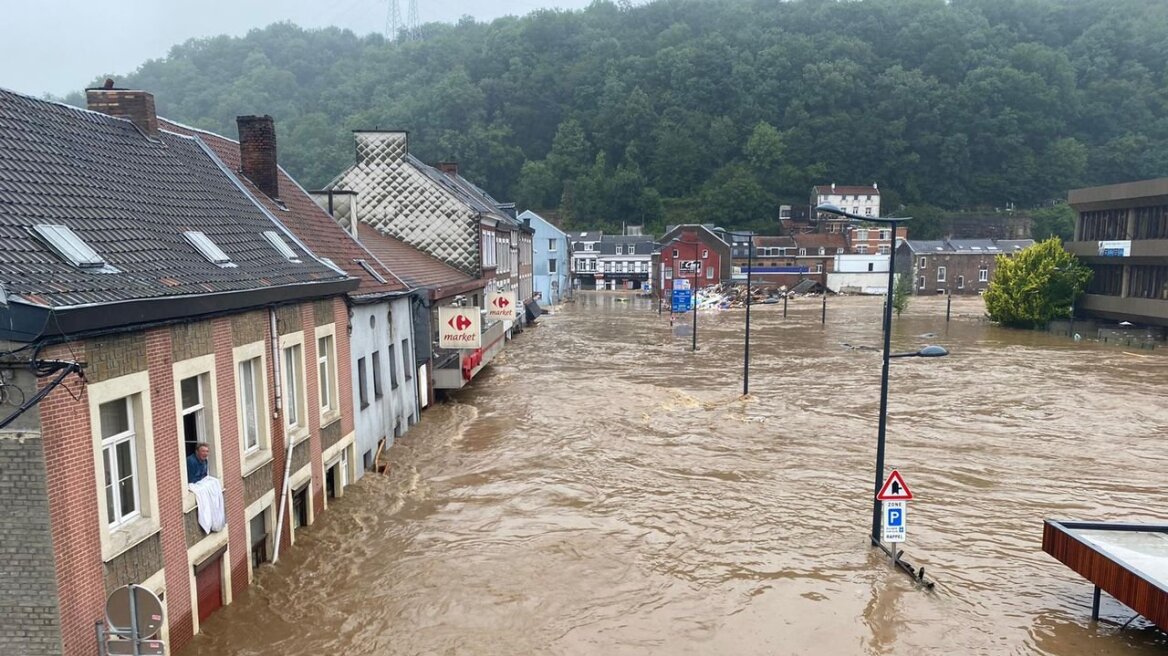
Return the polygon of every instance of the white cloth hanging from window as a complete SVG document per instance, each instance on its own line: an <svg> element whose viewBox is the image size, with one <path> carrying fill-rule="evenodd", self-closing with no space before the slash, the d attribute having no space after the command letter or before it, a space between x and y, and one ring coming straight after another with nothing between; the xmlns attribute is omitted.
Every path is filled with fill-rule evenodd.
<svg viewBox="0 0 1168 656"><path fill-rule="evenodd" d="M220 480L208 475L196 483L189 484L189 489L196 497L199 524L206 533L217 532L224 529L226 518L222 484Z"/></svg>

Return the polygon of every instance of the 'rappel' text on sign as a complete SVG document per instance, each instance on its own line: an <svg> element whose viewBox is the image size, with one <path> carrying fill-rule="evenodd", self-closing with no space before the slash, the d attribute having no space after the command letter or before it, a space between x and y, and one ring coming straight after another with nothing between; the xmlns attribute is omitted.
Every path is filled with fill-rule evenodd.
<svg viewBox="0 0 1168 656"><path fill-rule="evenodd" d="M439 307L439 347L447 349L476 349L481 347L481 327L479 307Z"/></svg>

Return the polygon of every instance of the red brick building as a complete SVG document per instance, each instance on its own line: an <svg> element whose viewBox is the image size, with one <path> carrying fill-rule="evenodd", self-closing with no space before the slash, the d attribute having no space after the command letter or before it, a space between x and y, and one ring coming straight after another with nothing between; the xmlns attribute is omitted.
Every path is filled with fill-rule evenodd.
<svg viewBox="0 0 1168 656"><path fill-rule="evenodd" d="M89 90L90 106L118 119L0 91L0 118L8 127L0 144L0 239L0 280L10 301L0 309L0 361L8 384L23 391L27 410L6 412L0 427L0 487L11 510L0 517L0 607L14 610L0 614L0 654L83 656L96 653L94 628L110 591L129 583L142 585L161 597L165 618L162 634L173 654L188 642L204 619L247 587L255 567L294 542L297 528L313 521L332 489L322 464L352 437L348 312L344 298L359 282L315 257L246 192L239 178L198 139L160 129L150 94L112 88ZM223 484L223 527L203 530L195 496L187 487L187 459L197 443L209 444L208 474Z"/></svg>
<svg viewBox="0 0 1168 656"><path fill-rule="evenodd" d="M674 289L674 281L680 278L689 280L691 288L698 289L719 284L732 278L731 247L706 226L691 224L672 227L659 241L660 253L655 280L667 297ZM695 267L685 264L690 262L701 263Z"/></svg>

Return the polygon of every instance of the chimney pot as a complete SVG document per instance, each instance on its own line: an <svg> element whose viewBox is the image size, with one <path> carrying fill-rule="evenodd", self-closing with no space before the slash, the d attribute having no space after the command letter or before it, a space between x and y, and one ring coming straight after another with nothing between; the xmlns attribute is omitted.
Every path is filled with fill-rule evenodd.
<svg viewBox="0 0 1168 656"><path fill-rule="evenodd" d="M237 124L239 137L242 174L255 184L258 189L272 199L279 199L279 176L277 158L277 143L273 117L267 115L261 116L237 116Z"/></svg>
<svg viewBox="0 0 1168 656"><path fill-rule="evenodd" d="M130 121L152 140L158 137L159 129L153 95L145 91L114 88L113 80L107 78L102 88L91 88L86 90L87 106L89 110Z"/></svg>

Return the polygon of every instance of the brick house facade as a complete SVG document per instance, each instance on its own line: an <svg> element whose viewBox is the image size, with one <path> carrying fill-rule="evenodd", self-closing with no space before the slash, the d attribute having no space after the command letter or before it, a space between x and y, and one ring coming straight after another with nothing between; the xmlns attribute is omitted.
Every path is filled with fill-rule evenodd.
<svg viewBox="0 0 1168 656"><path fill-rule="evenodd" d="M161 596L165 618L162 634L173 654L189 641L203 619L248 586L255 563L272 558L328 503L325 464L353 444L353 417L341 410L350 398L346 295L358 282L319 259L246 193L240 179L197 138L160 130L150 94L111 88L89 90L91 105L115 118L0 91L0 119L9 126L0 143L0 190L10 201L0 205L0 278L9 302L0 308L0 380L27 400L0 421L0 486L16 513L0 515L0 573L16 572L20 586L0 582L0 654L83 656L96 653L94 623L102 618L106 595L124 584L137 583ZM224 528L206 533L198 524L196 500L186 486L186 459L199 441L210 444L209 474L224 484ZM317 371L325 371L330 383L319 384ZM285 501L283 527L276 514Z"/></svg>
<svg viewBox="0 0 1168 656"><path fill-rule="evenodd" d="M680 278L690 281L691 288L699 289L719 284L732 279L732 262L730 245L704 225L678 225L666 232L658 242L660 255L654 279L658 281L663 294L668 297L674 287L674 281ZM697 272L683 270L682 261L701 261Z"/></svg>

